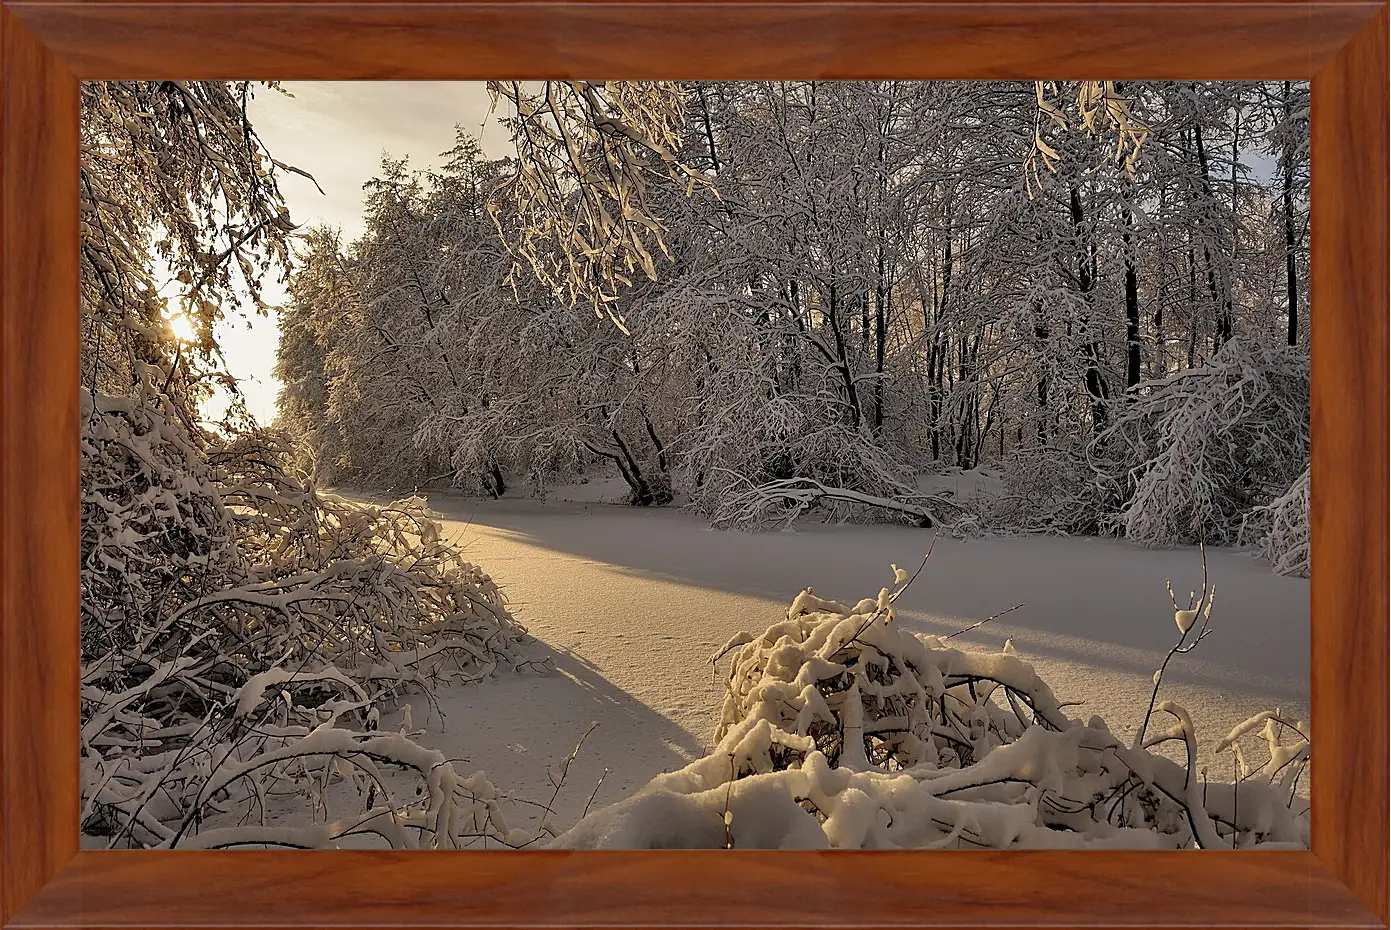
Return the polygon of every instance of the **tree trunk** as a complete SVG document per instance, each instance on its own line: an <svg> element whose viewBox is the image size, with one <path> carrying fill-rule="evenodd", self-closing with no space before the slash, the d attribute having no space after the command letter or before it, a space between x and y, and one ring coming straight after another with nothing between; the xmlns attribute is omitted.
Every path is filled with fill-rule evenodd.
<svg viewBox="0 0 1391 930"><path fill-rule="evenodd" d="M1209 290L1217 316L1215 331L1214 350L1220 349L1232 337L1232 306L1229 280L1219 287L1211 251L1206 240L1203 247ZM1210 206L1215 213L1217 201L1211 187L1209 166L1202 134L1201 125L1194 124L1194 136L1203 189L1208 199Z"/></svg>
<svg viewBox="0 0 1391 930"><path fill-rule="evenodd" d="M945 233L942 282L931 354L929 360L929 373L931 396L930 406L932 451L934 461L941 458L941 424L943 391L942 378L945 366L942 340L945 312L948 307L953 268L953 225L949 205Z"/></svg>
<svg viewBox="0 0 1391 930"><path fill-rule="evenodd" d="M862 414L855 382L849 361L844 338L838 316L838 295L836 285L831 285L828 290L827 321L832 331L836 349L836 366L839 370L850 410L852 428L858 429L862 421Z"/></svg>
<svg viewBox="0 0 1391 930"><path fill-rule="evenodd" d="M637 506L648 506L655 502L655 498L650 487L642 475L640 467L632 456L626 444L616 429L610 432L622 457L621 460L616 459L624 476L632 491L632 503Z"/></svg>
<svg viewBox="0 0 1391 930"><path fill-rule="evenodd" d="M488 474L484 482L490 494L496 499L500 499L506 491L506 484L498 463L496 459L490 459L489 463Z"/></svg>
<svg viewBox="0 0 1391 930"><path fill-rule="evenodd" d="M1296 230L1294 218L1293 192L1294 155L1287 142L1282 155L1282 205L1285 245L1286 286L1288 311L1287 320L1287 344L1295 347L1298 343L1298 291L1296 255ZM1291 109L1290 100L1292 91L1290 80L1283 83L1285 101L1284 105L1286 122L1290 120Z"/></svg>
<svg viewBox="0 0 1391 930"><path fill-rule="evenodd" d="M1070 202L1071 214L1078 245L1078 281L1083 303L1089 309L1083 320L1084 352L1086 365L1085 384L1091 403L1094 434L1099 434L1104 430L1107 422L1107 407L1109 389L1100 365L1100 352L1098 344L1090 337L1091 317L1090 310L1093 294L1096 256L1085 227L1085 220L1079 189L1073 184L1070 190Z"/></svg>
<svg viewBox="0 0 1391 930"><path fill-rule="evenodd" d="M876 436L882 431L884 416L884 395L885 391L884 376L886 352L886 290L885 281L886 267L882 241L878 247L877 276L875 295L875 339L876 377L874 391L874 414L873 429Z"/></svg>
<svg viewBox="0 0 1391 930"><path fill-rule="evenodd" d="M705 134L712 171L718 175L721 166L718 158L712 124L712 119L706 96L706 87L705 82L696 82L697 95L701 105Z"/></svg>
<svg viewBox="0 0 1391 930"><path fill-rule="evenodd" d="M1141 358L1140 345L1140 320L1138 294L1138 281L1135 251L1132 239L1134 219L1132 206L1127 202L1124 208L1124 227L1123 236L1125 272L1125 302L1127 331L1127 388L1134 388L1140 381ZM1127 183L1125 187L1128 194L1132 186Z"/></svg>
<svg viewBox="0 0 1391 930"><path fill-rule="evenodd" d="M1043 311L1042 302L1038 301L1033 306L1035 321L1034 334L1039 344L1040 360L1037 376L1037 396L1038 410L1037 433L1040 446L1047 446L1050 437L1049 418L1049 379L1047 365L1046 345L1050 335L1050 327L1041 318ZM1019 441L1022 448L1022 433Z"/></svg>
<svg viewBox="0 0 1391 930"><path fill-rule="evenodd" d="M644 411L643 418L647 434L654 447L657 454L657 459L659 470L665 475L668 471L668 467L664 445L659 438L649 416Z"/></svg>
<svg viewBox="0 0 1391 930"><path fill-rule="evenodd" d="M1187 263L1189 275L1189 294L1190 322L1189 341L1187 351L1187 367L1190 371L1195 367L1198 331L1197 294L1196 261L1195 251L1191 244L1191 230L1190 232L1190 245L1187 251Z"/></svg>

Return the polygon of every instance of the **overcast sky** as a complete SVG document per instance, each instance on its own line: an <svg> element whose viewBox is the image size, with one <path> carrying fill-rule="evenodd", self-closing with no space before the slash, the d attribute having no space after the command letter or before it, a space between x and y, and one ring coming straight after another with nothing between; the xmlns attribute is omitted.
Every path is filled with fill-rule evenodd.
<svg viewBox="0 0 1391 930"><path fill-rule="evenodd" d="M275 158L312 174L323 191L322 195L309 180L281 171L279 182L294 220L303 227L324 222L341 228L346 243L362 234L362 184L377 175L383 153L408 157L413 168L439 166L441 154L453 146L455 124L481 137L485 153L499 157L509 150L507 135L488 112L490 101L482 82L373 82L287 82L281 86L293 97L260 86L249 109L251 122ZM230 373L239 378L250 411L265 425L273 421L278 383L271 374L279 332L274 317L228 321L218 331ZM267 287L266 302L276 305L286 297L279 285Z"/></svg>

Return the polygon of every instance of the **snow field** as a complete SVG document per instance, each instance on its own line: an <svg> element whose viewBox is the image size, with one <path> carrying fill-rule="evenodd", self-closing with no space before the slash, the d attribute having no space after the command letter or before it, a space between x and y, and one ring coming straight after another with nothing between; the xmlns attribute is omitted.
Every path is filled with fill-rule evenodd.
<svg viewBox="0 0 1391 930"><path fill-rule="evenodd" d="M713 669L708 657L740 630L756 633L785 616L789 601L808 584L823 596L853 603L889 581L889 563L915 567L933 538L930 531L900 526L810 526L793 533L750 534L710 531L699 519L678 511L515 499L485 501L434 491L429 504L444 515L443 530L502 585L514 614L554 653L555 675L507 675L440 693L445 729L430 719L423 740L451 757L467 759L460 770L484 769L502 792L546 803L555 791L550 777L592 722L598 723L575 759L552 806L551 823L564 830L583 812L625 798L656 774L677 770L713 748L728 661ZM926 568L897 604L898 624L916 632L944 636L1022 603L1026 605L949 642L960 649L998 652L1006 638L1054 692L1072 718L1101 717L1127 742L1143 717L1157 668L1178 634L1164 585L1170 578L1180 599L1202 581L1197 549L1149 550L1116 541L1049 537L959 540L938 538ZM1233 726L1262 710L1279 708L1289 719L1308 720L1308 581L1271 575L1264 564L1238 551L1208 552L1210 579L1217 589L1212 634L1192 653L1171 661L1159 697L1187 708L1196 727L1199 765L1209 766L1212 780L1231 781L1231 756L1212 751ZM1164 754L1181 760L1182 746L1170 743ZM535 807L513 819L544 815Z"/></svg>

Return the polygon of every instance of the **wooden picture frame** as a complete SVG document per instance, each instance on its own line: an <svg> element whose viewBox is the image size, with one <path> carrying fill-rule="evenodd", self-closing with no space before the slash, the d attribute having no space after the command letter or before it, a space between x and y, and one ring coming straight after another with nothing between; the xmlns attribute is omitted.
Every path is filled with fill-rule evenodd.
<svg viewBox="0 0 1391 930"><path fill-rule="evenodd" d="M1383 1L971 3L541 3L0 0L0 740L0 922L4 927L261 926L1022 926L1388 926L1388 99L1387 4ZM565 77L820 78L1312 78L1312 690L1313 694L1312 851L1227 853L947 852L878 853L640 852L240 852L78 852L78 82L83 79L460 79Z"/></svg>

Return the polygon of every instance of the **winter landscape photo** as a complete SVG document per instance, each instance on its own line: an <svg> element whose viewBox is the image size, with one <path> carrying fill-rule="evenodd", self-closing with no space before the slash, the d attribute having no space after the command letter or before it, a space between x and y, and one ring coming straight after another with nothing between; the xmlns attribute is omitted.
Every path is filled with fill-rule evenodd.
<svg viewBox="0 0 1391 930"><path fill-rule="evenodd" d="M80 163L81 843L87 849L1029 849L1303 849L1310 843L1309 87L1305 81L984 81L84 82Z"/></svg>

